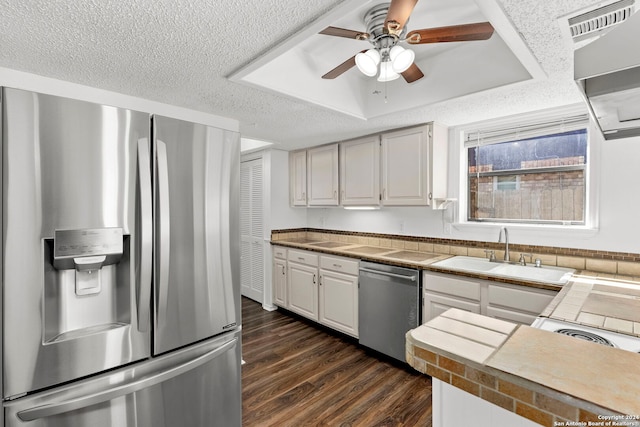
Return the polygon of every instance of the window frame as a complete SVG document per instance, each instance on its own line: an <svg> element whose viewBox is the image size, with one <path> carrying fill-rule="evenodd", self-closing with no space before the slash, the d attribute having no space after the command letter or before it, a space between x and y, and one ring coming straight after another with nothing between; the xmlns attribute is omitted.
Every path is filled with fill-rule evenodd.
<svg viewBox="0 0 640 427"><path fill-rule="evenodd" d="M455 229L466 232L473 231L481 232L489 228L494 229L498 226L507 226L531 232L537 236L543 236L548 230L553 236L557 236L564 231L574 237L578 235L593 236L598 232L598 224L599 214L598 210L599 188L598 182L593 179L599 169L599 153L602 140L599 136L592 120L588 119L583 127L587 130L587 163L584 167L585 183L584 224L569 224L561 221L553 222L534 222L487 220L477 221L468 219L470 211L468 169L468 144L465 144L466 136L470 131L481 131L511 128L573 115L586 114L586 110L582 104L529 113L522 114L458 126L452 129L451 137L458 141L455 145L456 153L451 157L458 160L458 200L456 211L452 216L452 224Z"/></svg>
<svg viewBox="0 0 640 427"><path fill-rule="evenodd" d="M542 224L575 225L583 226L586 222L587 208L586 204L587 184L586 170L588 166L589 157L584 153L588 163L566 165L546 166L540 166L518 169L493 170L487 171L468 172L467 177L467 200L470 200L469 188L473 178L492 177L492 187L495 192L500 184L496 178L508 176L515 176L516 180L514 182L515 186L512 190L518 190L520 187L521 177L528 175L534 175L546 173L556 173L582 171L584 178L584 199L582 208L583 212L583 220L535 219L497 218L472 218L472 208L471 203L467 203L467 222L496 222L522 224ZM467 155L467 170L469 169L468 162L469 161L468 154L470 150L480 147L486 147L503 143L517 143L531 139L531 135L526 138L514 139L506 138L502 141L497 141L476 145L470 142L466 136L465 148ZM589 142L588 118L584 117L582 121L582 125L575 126L571 131L585 131L587 140L587 151ZM565 132L556 132L555 128L551 133L544 128L533 138L558 135ZM544 208L542 205L538 208Z"/></svg>

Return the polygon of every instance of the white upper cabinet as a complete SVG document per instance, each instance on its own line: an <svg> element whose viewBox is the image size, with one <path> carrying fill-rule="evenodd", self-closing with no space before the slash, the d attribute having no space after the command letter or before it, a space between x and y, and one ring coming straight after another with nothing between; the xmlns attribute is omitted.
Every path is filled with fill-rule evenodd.
<svg viewBox="0 0 640 427"><path fill-rule="evenodd" d="M447 141L447 131L445 127L432 123L423 126L386 133L381 136L381 158L382 204L399 206L430 205L433 198L446 198L446 185Z"/></svg>
<svg viewBox="0 0 640 427"><path fill-rule="evenodd" d="M289 157L290 202L292 206L307 206L307 154L306 150L290 152Z"/></svg>
<svg viewBox="0 0 640 427"><path fill-rule="evenodd" d="M380 135L375 135L346 142L340 143L340 199L343 206L379 205L380 201Z"/></svg>
<svg viewBox="0 0 640 427"><path fill-rule="evenodd" d="M447 189L448 133L447 127L432 122L421 126L364 137L354 140L291 152L289 156L290 168L290 206L426 206L430 205L435 209L441 209L446 198Z"/></svg>
<svg viewBox="0 0 640 427"><path fill-rule="evenodd" d="M339 172L338 155L338 144L332 144L313 148L307 150L307 185L308 197L307 204L310 206L336 206L339 204L338 191L338 176Z"/></svg>

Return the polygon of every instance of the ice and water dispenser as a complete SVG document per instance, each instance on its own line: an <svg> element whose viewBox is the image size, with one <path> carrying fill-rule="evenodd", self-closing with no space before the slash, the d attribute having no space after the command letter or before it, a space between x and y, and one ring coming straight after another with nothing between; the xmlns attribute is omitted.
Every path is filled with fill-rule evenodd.
<svg viewBox="0 0 640 427"><path fill-rule="evenodd" d="M129 242L129 236L123 234L122 228L98 228L88 229L55 230L54 239L46 239L45 250L45 342L56 342L129 324L130 314L129 291L130 287Z"/></svg>

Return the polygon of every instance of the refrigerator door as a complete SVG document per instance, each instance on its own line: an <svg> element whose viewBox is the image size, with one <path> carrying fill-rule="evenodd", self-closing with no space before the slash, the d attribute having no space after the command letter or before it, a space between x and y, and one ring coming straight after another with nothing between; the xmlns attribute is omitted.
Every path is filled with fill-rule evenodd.
<svg viewBox="0 0 640 427"><path fill-rule="evenodd" d="M154 298L154 354L160 354L238 327L240 322L239 263L239 137L237 133L159 116L153 116L155 163L155 239L154 274L155 291Z"/></svg>
<svg viewBox="0 0 640 427"><path fill-rule="evenodd" d="M172 427L176 426L191 427L214 426L228 427L241 426L240 347L240 331L218 337L188 348L125 368L56 389L8 402L4 406L5 427L86 427Z"/></svg>
<svg viewBox="0 0 640 427"><path fill-rule="evenodd" d="M2 216L3 292L2 315L3 334L2 359L4 397L8 398L82 377L148 357L150 353L149 321L151 264L152 237L149 115L137 112L19 90L4 88L2 120Z"/></svg>

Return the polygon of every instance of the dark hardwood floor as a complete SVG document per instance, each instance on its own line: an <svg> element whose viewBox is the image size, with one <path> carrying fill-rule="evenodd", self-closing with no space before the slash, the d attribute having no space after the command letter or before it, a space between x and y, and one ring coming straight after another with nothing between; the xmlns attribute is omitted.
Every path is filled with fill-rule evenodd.
<svg viewBox="0 0 640 427"><path fill-rule="evenodd" d="M359 346L356 340L331 331L290 313L277 311L271 312L263 310L259 304L243 296L242 303L243 325L243 358L246 363L242 369L243 407L243 426L337 426L344 427L367 426L431 426L431 379L399 363L379 357Z"/></svg>

